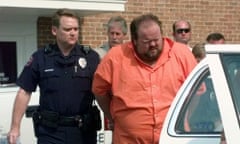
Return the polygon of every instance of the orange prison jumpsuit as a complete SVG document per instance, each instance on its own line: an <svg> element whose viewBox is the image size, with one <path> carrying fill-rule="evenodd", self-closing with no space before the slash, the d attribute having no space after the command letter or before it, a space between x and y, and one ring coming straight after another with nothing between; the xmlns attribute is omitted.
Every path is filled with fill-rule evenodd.
<svg viewBox="0 0 240 144"><path fill-rule="evenodd" d="M168 38L164 38L164 44L162 52L154 67L151 67L143 63L137 56L134 50L131 42L113 47L102 60L95 73L92 90L96 96L106 96L109 91L112 91L112 100L110 105L110 109L114 122L113 144L158 144L160 134L166 114L178 90L188 75L190 73L197 63L194 57L186 45L174 42Z"/></svg>

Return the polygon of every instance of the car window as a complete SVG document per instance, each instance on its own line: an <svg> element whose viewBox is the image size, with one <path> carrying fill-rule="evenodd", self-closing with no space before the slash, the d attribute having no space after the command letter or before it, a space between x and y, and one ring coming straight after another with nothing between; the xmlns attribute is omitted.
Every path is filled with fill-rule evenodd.
<svg viewBox="0 0 240 144"><path fill-rule="evenodd" d="M208 69L203 72L199 78L195 83L194 86L188 96L188 97L184 103L184 106L180 112L175 129L177 133L189 133L200 134L205 133L203 134L210 133L219 133L222 131L222 127L219 109L217 103L215 92L213 86L212 81L209 70Z"/></svg>
<svg viewBox="0 0 240 144"><path fill-rule="evenodd" d="M238 119L239 123L240 123L239 117L240 115L240 58L239 54L223 54L222 53L221 58L226 76L230 91L231 91L231 93L233 101L236 111L236 115Z"/></svg>

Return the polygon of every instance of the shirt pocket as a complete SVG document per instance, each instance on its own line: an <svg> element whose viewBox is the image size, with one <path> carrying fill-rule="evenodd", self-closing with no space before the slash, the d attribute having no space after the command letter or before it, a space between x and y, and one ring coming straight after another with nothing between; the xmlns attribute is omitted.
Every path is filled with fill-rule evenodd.
<svg viewBox="0 0 240 144"><path fill-rule="evenodd" d="M46 72L46 71L41 74L41 79L40 86L44 89L48 91L55 91L59 90L60 87L59 86L61 85L61 81L60 76L61 78L61 73L58 71L50 71Z"/></svg>
<svg viewBox="0 0 240 144"><path fill-rule="evenodd" d="M75 86L80 90L87 91L91 90L92 79L92 75L90 71L87 69L78 69L78 71L73 73L73 86Z"/></svg>

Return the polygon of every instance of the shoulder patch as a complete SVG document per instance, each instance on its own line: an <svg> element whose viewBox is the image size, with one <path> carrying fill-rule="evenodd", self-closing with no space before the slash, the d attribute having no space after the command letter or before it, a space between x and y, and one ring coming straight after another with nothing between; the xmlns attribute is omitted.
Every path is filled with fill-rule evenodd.
<svg viewBox="0 0 240 144"><path fill-rule="evenodd" d="M33 56L31 56L25 66L30 66L32 64L33 60Z"/></svg>

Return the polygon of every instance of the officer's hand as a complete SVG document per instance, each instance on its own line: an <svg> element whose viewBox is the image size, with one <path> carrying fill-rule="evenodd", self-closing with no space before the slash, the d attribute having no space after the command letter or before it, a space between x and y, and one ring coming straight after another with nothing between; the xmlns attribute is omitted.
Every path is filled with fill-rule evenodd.
<svg viewBox="0 0 240 144"><path fill-rule="evenodd" d="M10 144L16 144L20 135L19 129L11 129L8 134L7 136L8 142Z"/></svg>

